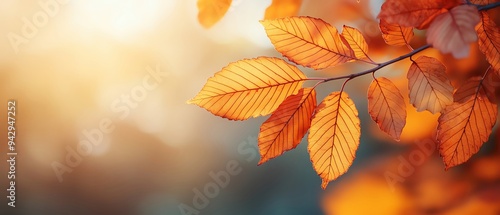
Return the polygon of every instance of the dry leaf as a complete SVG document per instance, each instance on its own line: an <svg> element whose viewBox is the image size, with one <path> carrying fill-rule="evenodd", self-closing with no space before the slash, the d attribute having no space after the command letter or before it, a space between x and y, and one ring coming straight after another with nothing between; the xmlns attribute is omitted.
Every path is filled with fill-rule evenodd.
<svg viewBox="0 0 500 215"><path fill-rule="evenodd" d="M402 46L409 45L409 44L413 37L414 36L413 27L403 27L397 24L391 24L384 20L385 19L380 19L380 24L379 24L383 39L389 45L398 46Z"/></svg>
<svg viewBox="0 0 500 215"><path fill-rule="evenodd" d="M481 12L481 20L480 24L476 28L477 34L479 39L478 44L479 44L479 48L483 54L485 54L487 60L497 72L500 71L500 30L496 24L494 23L486 12Z"/></svg>
<svg viewBox="0 0 500 215"><path fill-rule="evenodd" d="M477 9L475 6L467 5L462 5L454 8L449 11L438 16L435 19L431 24L427 32L427 43L432 45L435 48L446 54L448 53L452 53L454 57L458 59L467 57L469 55L470 43L477 41L477 36L475 31L475 27L480 20L479 14Z"/></svg>
<svg viewBox="0 0 500 215"><path fill-rule="evenodd" d="M199 23L204 27L206 28L210 28L222 18L228 10L232 2L232 0L198 0L197 5L199 11L198 16Z"/></svg>
<svg viewBox="0 0 500 215"><path fill-rule="evenodd" d="M381 11L378 17L385 20L389 23L407 27L414 27L420 29L424 29L428 27L428 26L436 16L447 11L449 9L461 4L461 0L417 0L419 1L411 0L387 0L382 6Z"/></svg>
<svg viewBox="0 0 500 215"><path fill-rule="evenodd" d="M322 179L322 188L325 189L330 181L334 180L347 171L355 158L356 151L359 145L360 137L360 122L358 116L358 112L353 102L345 92L333 92L325 98L319 106L312 120L311 126L308 138L309 143L308 150L313 167Z"/></svg>
<svg viewBox="0 0 500 215"><path fill-rule="evenodd" d="M401 133L406 123L406 116L407 116L405 103L404 99L399 90L389 79L382 77L373 80L368 89L368 110L371 117L378 125L380 129L398 141L400 140Z"/></svg>
<svg viewBox="0 0 500 215"><path fill-rule="evenodd" d="M261 57L253 59L246 59L231 63L209 79L201 91L192 99L188 103L197 105L208 110L215 115L234 120L244 120L252 117L256 117L269 114L276 110L281 103L289 96L297 93L301 87L303 82L306 78L302 72L297 68L281 59L269 57Z"/></svg>
<svg viewBox="0 0 500 215"><path fill-rule="evenodd" d="M316 69L322 69L335 66L356 59L354 52L349 46L347 42L342 39L336 28L320 19L308 17L291 17L272 20L265 20L261 22L265 29L267 34L277 51L278 51L290 60L298 64Z"/></svg>
<svg viewBox="0 0 500 215"><path fill-rule="evenodd" d="M441 156L445 164L446 169L456 166L465 162L473 155L478 152L483 143L488 140L497 117L497 105L492 101L493 96L489 94L480 80L475 79L469 81L464 85L460 87L454 95L454 103L446 107L439 119L438 131L439 151Z"/></svg>
<svg viewBox="0 0 500 215"><path fill-rule="evenodd" d="M273 0L270 6L266 9L265 14L265 18L263 19L272 19L288 17L297 15L300 9L302 2L302 0Z"/></svg>
<svg viewBox="0 0 500 215"><path fill-rule="evenodd" d="M258 144L261 156L260 165L271 159L279 156L286 151L293 149L299 144L311 125L311 121L312 115L316 106L316 93L314 89L310 88L304 88L299 91L298 94L290 96L285 100L271 116L270 118L263 123L260 129L260 133L258 139Z"/></svg>
<svg viewBox="0 0 500 215"><path fill-rule="evenodd" d="M344 24L343 29L341 35L348 43L351 48L354 52L355 57L358 59L369 59L368 52L368 45L365 40L365 39L360 31L352 27L346 26Z"/></svg>
<svg viewBox="0 0 500 215"><path fill-rule="evenodd" d="M441 62L434 58L425 56L421 56L415 60L410 67L407 75L409 87L409 95L411 104L419 111L427 110L433 113L438 113L453 102L453 87L446 75L446 67Z"/></svg>

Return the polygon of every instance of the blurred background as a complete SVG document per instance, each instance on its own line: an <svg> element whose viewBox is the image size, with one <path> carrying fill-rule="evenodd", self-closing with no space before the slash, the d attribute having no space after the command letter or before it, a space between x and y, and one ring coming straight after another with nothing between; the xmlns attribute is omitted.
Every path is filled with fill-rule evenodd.
<svg viewBox="0 0 500 215"><path fill-rule="evenodd" d="M259 126L268 117L263 117L240 122L219 118L196 106L186 104L202 87L207 79L229 63L241 59L262 56L281 56L273 47L259 23L272 0L234 0L225 16L208 30L198 23L196 0L183 0L65 0L1 0L0 5L0 102L0 133L2 158L7 159L7 100L17 100L16 131L16 208L7 207L8 162L0 164L1 214L18 215L90 214L155 215L204 214L235 215L271 214L275 215L332 214L500 214L500 145L496 126L490 139L468 163L446 171L438 153L426 151L421 145L433 147L438 115L417 111L408 104L408 118L401 142L396 142L380 131L367 112L366 92L372 76L360 77L348 83L346 90L355 101L361 119L362 133L357 158L348 173L331 183L327 190L320 189L321 181L310 164L306 139L296 149L260 166L257 145ZM358 28L364 35L370 47L370 56L378 63L407 53L409 49L387 46L381 38L376 18L383 0L360 0L313 1L304 0L298 15L319 17L340 29L344 24ZM460 61L431 49L421 54L436 57L445 63L456 84L473 75L481 74L488 68L484 57L474 44L469 58ZM300 67L308 76L327 77L354 73L371 67L362 63L351 63L320 71ZM407 95L406 71L410 64L408 60L387 67L376 74L394 80L403 94ZM230 176L226 187L212 186L217 182L211 175L227 170L228 164L237 166L240 172ZM318 100L339 89L342 82L333 82L318 87ZM416 47L425 44L425 32L417 32L411 46ZM491 12L498 22L498 9ZM208 193L214 197L200 197L200 193ZM55 3L48 11L47 2Z"/></svg>

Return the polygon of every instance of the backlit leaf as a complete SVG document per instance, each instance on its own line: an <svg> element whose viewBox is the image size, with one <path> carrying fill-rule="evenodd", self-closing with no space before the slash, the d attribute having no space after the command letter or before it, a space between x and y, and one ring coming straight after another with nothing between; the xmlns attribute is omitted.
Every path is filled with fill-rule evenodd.
<svg viewBox="0 0 500 215"><path fill-rule="evenodd" d="M270 118L263 123L260 129L260 133L258 139L258 145L260 150L261 158L259 165L262 164L271 159L279 156L286 151L293 149L299 144L311 125L311 121L312 115L316 106L316 93L314 89L310 88L304 88L299 91L298 94L289 96L278 108L271 116Z"/></svg>
<svg viewBox="0 0 500 215"><path fill-rule="evenodd" d="M272 19L288 17L297 15L300 9L302 2L302 0L273 0L270 6L266 9L265 14L265 18L263 19Z"/></svg>
<svg viewBox="0 0 500 215"><path fill-rule="evenodd" d="M198 14L198 19L201 25L206 28L210 28L222 18L228 10L232 2L232 0L198 0L197 5L199 11Z"/></svg>
<svg viewBox="0 0 500 215"><path fill-rule="evenodd" d="M385 20L389 23L407 27L414 27L420 29L424 29L428 27L428 26L436 16L447 11L449 9L461 4L461 0L392 0L387 0L382 6L381 11L378 17Z"/></svg>
<svg viewBox="0 0 500 215"><path fill-rule="evenodd" d="M348 43L351 48L354 52L355 57L358 59L364 59L368 58L369 60L368 53L368 45L360 31L352 27L346 26L344 24L343 29L341 35Z"/></svg>
<svg viewBox="0 0 500 215"><path fill-rule="evenodd" d="M391 24L384 20L385 19L380 19L380 29L384 40L388 45L399 46L404 46L409 44L414 35L413 28L414 27L403 27L397 24Z"/></svg>
<svg viewBox="0 0 500 215"><path fill-rule="evenodd" d="M488 90L485 90L484 86L480 80L474 79L468 81L465 85L461 86L454 95L454 103L446 107L439 119L438 131L439 151L447 169L463 163L470 159L471 156L478 152L483 143L488 140L497 117L497 106L493 101L493 96L488 94Z"/></svg>
<svg viewBox="0 0 500 215"><path fill-rule="evenodd" d="M497 72L500 71L500 30L498 26L494 23L486 12L481 12L481 20L480 24L476 28L477 34L479 39L478 44L479 44L479 48L483 54L485 54L487 60Z"/></svg>
<svg viewBox="0 0 500 215"><path fill-rule="evenodd" d="M355 158L356 151L358 148L360 139L360 122L358 116L358 112L353 102L345 92L333 92L324 99L317 109L312 121L308 139L309 142L308 149L311 161L315 170L322 179L322 188L325 189L330 181L334 180L347 171Z"/></svg>
<svg viewBox="0 0 500 215"><path fill-rule="evenodd" d="M410 102L416 107L418 111L428 110L432 113L438 113L453 102L453 87L446 75L446 67L435 58L425 56L421 56L415 60L410 67L407 75L409 87L409 92Z"/></svg>
<svg viewBox="0 0 500 215"><path fill-rule="evenodd" d="M234 120L244 120L252 117L256 117L269 114L276 110L281 103L289 96L297 93L306 77L299 69L279 58L265 57L260 57L253 59L246 59L231 63L209 79L201 91L192 99L188 103L197 105L208 110L215 115Z"/></svg>
<svg viewBox="0 0 500 215"><path fill-rule="evenodd" d="M401 133L406 123L406 107L404 99L399 90L389 79L382 77L373 80L368 89L368 110L371 117L378 125L380 129L398 141L400 140Z"/></svg>
<svg viewBox="0 0 500 215"><path fill-rule="evenodd" d="M480 19L478 11L475 6L467 5L461 5L450 10L449 12L441 14L434 19L427 31L427 43L432 45L435 48L446 54L448 53L452 53L454 57L458 59L467 57L469 55L470 47L470 43L477 41L477 35L474 27L479 23Z"/></svg>
<svg viewBox="0 0 500 215"><path fill-rule="evenodd" d="M343 40L337 30L329 24L320 19L308 17L292 17L277 19L260 21L264 27L268 36L276 49L291 61L304 66L311 67L315 69L321 69L338 65L356 59L354 52L349 46L347 42Z"/></svg>

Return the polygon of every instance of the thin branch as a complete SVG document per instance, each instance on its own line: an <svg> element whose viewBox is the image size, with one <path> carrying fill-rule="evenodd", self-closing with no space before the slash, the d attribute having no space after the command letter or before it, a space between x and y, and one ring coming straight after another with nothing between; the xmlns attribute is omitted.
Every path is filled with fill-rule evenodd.
<svg viewBox="0 0 500 215"><path fill-rule="evenodd" d="M379 64L375 67L361 72L348 75L341 76L329 78L324 79L319 82L324 83L325 83L330 81L342 79L351 79L371 73L378 71L378 70L383 68L394 63L402 60L412 56L426 49L432 47L428 44L427 44L406 54L388 61Z"/></svg>

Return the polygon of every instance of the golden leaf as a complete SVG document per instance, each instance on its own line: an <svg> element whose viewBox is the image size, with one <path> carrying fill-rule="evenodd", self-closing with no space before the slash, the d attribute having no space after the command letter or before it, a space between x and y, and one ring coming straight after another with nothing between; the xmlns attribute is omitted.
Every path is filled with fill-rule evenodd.
<svg viewBox="0 0 500 215"><path fill-rule="evenodd" d="M277 50L290 60L298 64L316 69L321 69L335 66L356 59L354 52L349 46L347 42L343 40L337 30L329 24L320 19L308 17L291 17L278 19L261 21L269 38Z"/></svg>
<svg viewBox="0 0 500 215"><path fill-rule="evenodd" d="M439 118L438 123L438 134L437 138L439 142L439 152L445 164L446 169L456 166L465 162L473 155L478 152L483 143L487 141L497 118L497 105L492 101L494 96L489 94L481 80L472 79L458 89L454 95L454 103L446 107Z"/></svg>
<svg viewBox="0 0 500 215"><path fill-rule="evenodd" d="M388 134L396 140L399 141L403 129L406 123L406 107L404 99L396 85L386 78L382 77L373 80L368 89L368 110L371 117L378 125L381 130Z"/></svg>
<svg viewBox="0 0 500 215"><path fill-rule="evenodd" d="M286 151L293 149L299 144L311 125L311 121L312 115L316 106L316 93L314 89L310 88L304 88L299 91L298 94L290 96L285 100L271 116L270 118L263 123L260 129L260 133L258 139L258 144L261 156L260 165L271 159L279 156Z"/></svg>
<svg viewBox="0 0 500 215"><path fill-rule="evenodd" d="M312 164L315 170L322 179L322 188L325 189L330 181L334 180L347 171L355 158L356 151L359 145L360 137L360 122L358 116L358 112L353 102L345 92L333 92L325 98L318 107L312 120L308 140L309 141L308 150Z"/></svg>
<svg viewBox="0 0 500 215"><path fill-rule="evenodd" d="M408 81L410 102L416 107L418 111L428 110L432 113L438 113L453 102L453 87L446 75L446 67L441 62L434 58L425 56L420 56L411 65L407 74Z"/></svg>
<svg viewBox="0 0 500 215"><path fill-rule="evenodd" d="M391 24L384 20L385 19L380 19L380 24L379 24L383 39L388 45L397 46L402 46L409 45L410 42L414 35L413 28L414 27L403 27L397 24Z"/></svg>
<svg viewBox="0 0 500 215"><path fill-rule="evenodd" d="M303 82L306 78L302 72L297 68L281 59L269 57L261 57L253 59L246 59L231 63L209 79L201 91L192 99L188 103L197 105L209 111L215 115L234 120L244 120L252 117L256 117L269 114L276 110L281 103L289 96L297 93L301 87Z"/></svg>

